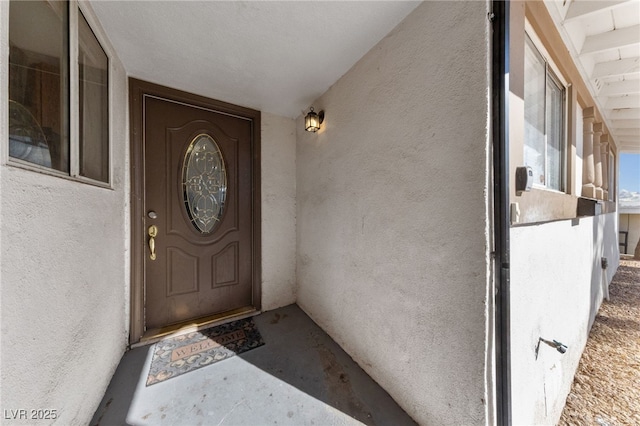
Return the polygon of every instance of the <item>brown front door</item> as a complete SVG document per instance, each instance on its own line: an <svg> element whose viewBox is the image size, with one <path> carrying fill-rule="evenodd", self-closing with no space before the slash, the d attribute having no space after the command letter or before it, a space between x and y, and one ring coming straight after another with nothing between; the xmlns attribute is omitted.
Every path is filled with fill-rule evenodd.
<svg viewBox="0 0 640 426"><path fill-rule="evenodd" d="M187 103L187 94L170 90L160 95L145 93L139 101L142 107L142 146L143 189L142 215L144 238L144 328L150 330L244 308L257 310L256 273L255 196L255 163L257 156L255 136L255 117L246 117L228 109L234 106L196 97ZM164 88L152 86L159 92Z"/></svg>

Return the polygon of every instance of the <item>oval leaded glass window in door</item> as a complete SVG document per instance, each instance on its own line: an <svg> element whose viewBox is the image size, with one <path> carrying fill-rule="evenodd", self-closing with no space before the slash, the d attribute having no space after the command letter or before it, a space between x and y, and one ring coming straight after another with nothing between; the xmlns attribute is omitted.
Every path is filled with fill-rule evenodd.
<svg viewBox="0 0 640 426"><path fill-rule="evenodd" d="M200 134L193 139L186 152L183 164L183 182L185 206L189 217L195 229L204 234L209 234L213 232L223 215L226 196L227 184L226 171L222 154L217 144L212 137L206 134Z"/></svg>

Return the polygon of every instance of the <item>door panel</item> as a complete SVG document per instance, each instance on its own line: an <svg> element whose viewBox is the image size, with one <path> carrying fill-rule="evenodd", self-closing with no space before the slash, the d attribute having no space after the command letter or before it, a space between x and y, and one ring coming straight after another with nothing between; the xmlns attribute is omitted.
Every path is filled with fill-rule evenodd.
<svg viewBox="0 0 640 426"><path fill-rule="evenodd" d="M235 285L239 283L239 269L240 265L239 256L239 250L238 243L234 242L225 247L222 251L216 254L212 258L212 287L219 287L229 285Z"/></svg>
<svg viewBox="0 0 640 426"><path fill-rule="evenodd" d="M158 228L155 240L156 260L150 260L148 247L145 259L145 325L147 329L161 327L247 306L253 304L253 265L252 142L252 122L248 119L154 97L144 97L144 197L145 231L153 224ZM199 145L210 150L197 151L197 157L190 157L198 137L206 142ZM187 165L192 168L187 183L183 182ZM217 160L215 149L219 150L223 162ZM185 184L190 189L189 195L185 195ZM225 203L219 204L220 193ZM156 212L156 217L152 218L149 212ZM220 211L223 205L219 218L215 213ZM219 172L222 166L226 173Z"/></svg>

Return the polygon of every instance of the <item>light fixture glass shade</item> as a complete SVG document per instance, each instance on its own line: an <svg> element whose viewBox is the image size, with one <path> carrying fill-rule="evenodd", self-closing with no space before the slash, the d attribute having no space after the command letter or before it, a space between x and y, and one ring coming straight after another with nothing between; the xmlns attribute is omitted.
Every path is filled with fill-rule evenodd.
<svg viewBox="0 0 640 426"><path fill-rule="evenodd" d="M316 132L319 130L320 126L320 120L318 114L314 112L313 108L311 108L310 112L306 115L305 120L305 130L311 132Z"/></svg>

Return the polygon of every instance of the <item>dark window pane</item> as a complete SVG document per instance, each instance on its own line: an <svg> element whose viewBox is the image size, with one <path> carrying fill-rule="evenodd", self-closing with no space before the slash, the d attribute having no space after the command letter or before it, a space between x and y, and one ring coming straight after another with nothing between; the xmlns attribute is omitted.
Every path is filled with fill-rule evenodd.
<svg viewBox="0 0 640 426"><path fill-rule="evenodd" d="M108 84L108 58L81 12L79 12L78 21L79 53L79 135L80 175L104 182L109 182Z"/></svg>
<svg viewBox="0 0 640 426"><path fill-rule="evenodd" d="M56 1L10 1L9 30L10 51L9 60L9 153L11 157L69 173L69 94L68 25L68 7L66 2Z"/></svg>

